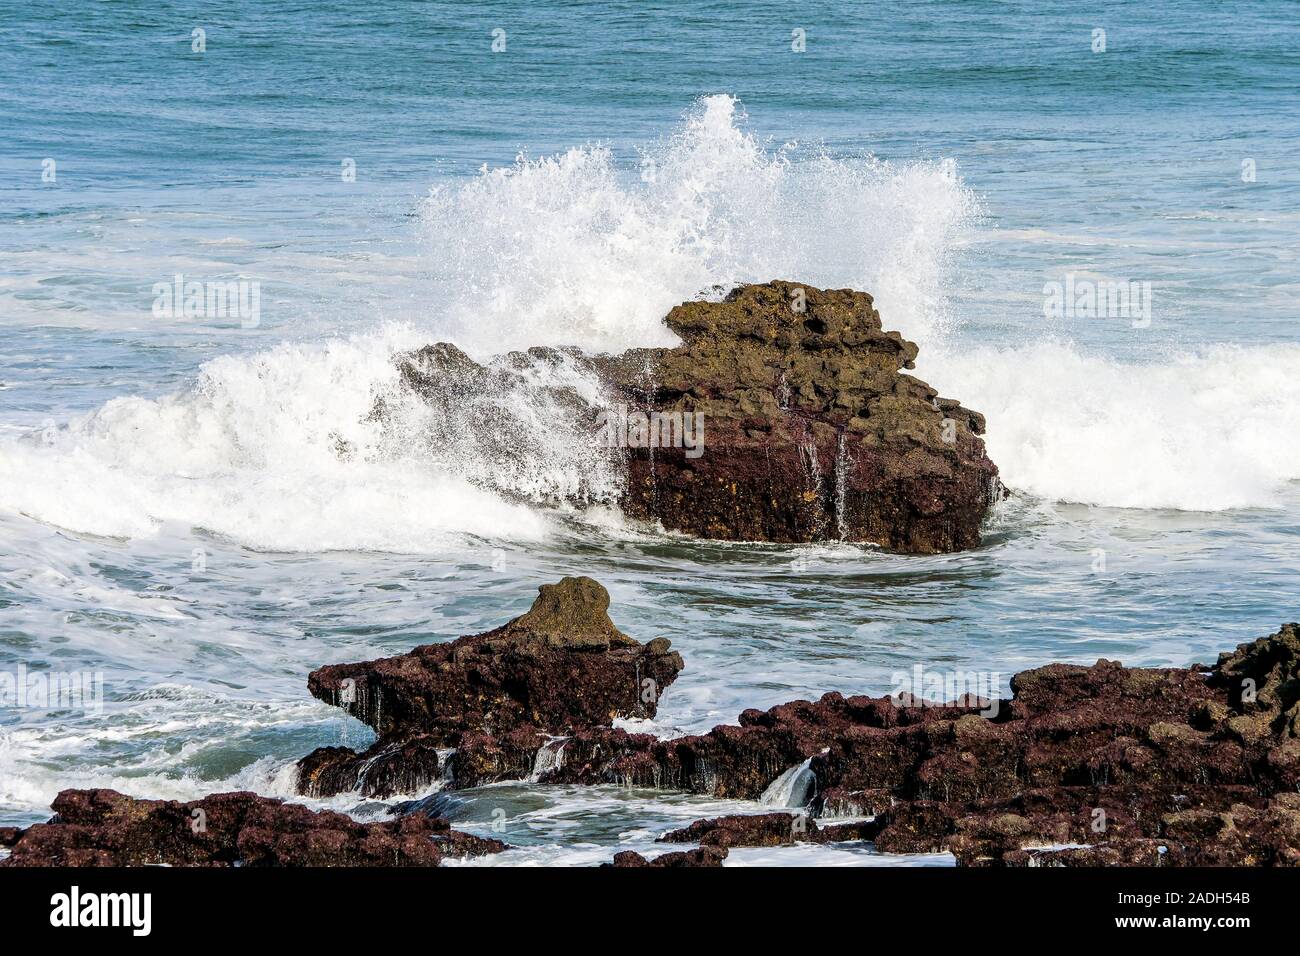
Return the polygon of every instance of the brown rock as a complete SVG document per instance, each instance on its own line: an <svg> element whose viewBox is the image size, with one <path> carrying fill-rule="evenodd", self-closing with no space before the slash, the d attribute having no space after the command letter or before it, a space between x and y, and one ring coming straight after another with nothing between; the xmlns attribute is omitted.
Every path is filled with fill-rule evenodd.
<svg viewBox="0 0 1300 956"><path fill-rule="evenodd" d="M570 577L543 587L531 610L499 628L446 643L421 646L404 655L362 663L325 666L311 673L307 687L316 698L338 705L376 729L380 739L363 755L346 748L321 748L299 762L300 790L317 797L354 789L373 797L417 790L440 778L439 748L461 747L450 768L463 786L527 772L533 755L548 736L560 736L585 728L610 727L615 717L654 717L659 696L683 667L682 659L662 637L644 646L616 629L608 615L609 596L603 587L588 577Z"/></svg>
<svg viewBox="0 0 1300 956"><path fill-rule="evenodd" d="M63 790L52 803L55 815L50 821L23 829L12 843L11 855L0 862L0 866L152 866L437 866L446 855L478 855L506 850L505 843L452 831L445 820L415 815L392 821L363 824L335 811L319 811L246 792L223 793L188 802L139 800L111 790Z"/></svg>
<svg viewBox="0 0 1300 956"><path fill-rule="evenodd" d="M695 867L721 867L728 854L727 849L723 847L706 846L687 851L665 853L651 860L634 851L623 851L615 855L612 862L601 866L620 868L672 868Z"/></svg>
<svg viewBox="0 0 1300 956"><path fill-rule="evenodd" d="M676 349L635 351L601 365L620 402L643 411L695 413L704 416L704 453L693 457L685 447L630 448L624 512L697 537L791 542L837 539L874 542L889 550L911 553L953 552L979 545L979 527L990 504L1003 493L981 439L984 419L900 370L913 367L918 348L895 332L884 332L870 294L848 290L822 290L792 282L777 281L735 288L722 302L687 302L673 309L664 321L684 342Z"/></svg>
<svg viewBox="0 0 1300 956"><path fill-rule="evenodd" d="M525 417L506 414L494 396L519 394L521 403L544 401L591 432L593 446L622 469L626 479L621 492L604 491L631 516L701 538L798 542L838 539L876 543L889 550L912 553L950 552L978 546L981 524L991 503L1005 494L981 438L985 419L900 370L913 368L918 348L895 332L884 332L870 294L848 290L822 290L784 280L737 287L720 302L691 301L675 307L664 321L684 342L674 349L637 349L618 356L585 357L571 349L529 349L480 366L454 346L441 342L398 358L402 384L436 411L423 436L432 449L474 441L492 461L513 462L522 452L543 455ZM567 364L592 372L604 385L603 401L586 400L570 388L537 385L523 369ZM597 494L586 487L568 490L569 499L589 505ZM374 417L400 427L382 400Z"/></svg>

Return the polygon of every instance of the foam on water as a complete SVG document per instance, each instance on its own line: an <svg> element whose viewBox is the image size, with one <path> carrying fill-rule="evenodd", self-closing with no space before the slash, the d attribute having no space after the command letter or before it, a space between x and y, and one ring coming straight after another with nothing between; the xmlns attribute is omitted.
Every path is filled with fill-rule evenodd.
<svg viewBox="0 0 1300 956"><path fill-rule="evenodd" d="M0 455L0 506L70 530L122 538L150 536L169 522L199 528L257 549L316 551L337 549L421 552L447 545L452 532L533 541L547 532L547 516L522 502L550 500L595 487L596 496L609 494L614 478L546 390L548 386L579 386L574 369L531 367L516 386L465 397L464 418L475 408L510 435L521 436L511 456L502 455L493 432L456 427L459 419L431 422L432 411L398 386L394 355L426 340L408 329L391 328L372 335L314 345L286 345L249 357L224 357L207 364L192 390L155 400L129 395L63 427L4 439ZM372 415L379 398L386 406L384 422Z"/></svg>
<svg viewBox="0 0 1300 956"><path fill-rule="evenodd" d="M768 786L761 796L759 802L765 806L786 808L806 806L814 794L816 785L815 775L811 772L811 757L801 763L788 768Z"/></svg>
<svg viewBox="0 0 1300 956"><path fill-rule="evenodd" d="M1300 479L1300 460L1293 452L1295 435L1300 434L1300 346L1217 346L1154 363L1124 363L1085 353L1067 343L1043 342L1015 348L956 351L941 347L918 359L918 372L938 388L987 415L987 448L1008 486L1049 500L1115 507L1209 511L1277 505L1284 483Z"/></svg>

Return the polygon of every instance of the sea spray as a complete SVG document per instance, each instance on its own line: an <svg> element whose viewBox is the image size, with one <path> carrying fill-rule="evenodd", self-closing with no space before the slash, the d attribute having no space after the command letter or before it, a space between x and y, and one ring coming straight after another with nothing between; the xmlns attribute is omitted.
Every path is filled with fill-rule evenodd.
<svg viewBox="0 0 1300 956"><path fill-rule="evenodd" d="M426 243L439 301L447 306L439 326L460 341L486 350L544 345L577 345L600 352L675 344L661 319L674 305L702 294L718 295L737 283L786 278L826 287L849 287L872 291L894 327L915 338L942 325L948 313L944 293L955 238L970 228L980 209L974 194L942 163L892 164L868 155L833 158L819 147L791 143L770 147L745 130L746 118L734 97L716 94L697 101L675 133L643 150L641 170L648 159L653 176L636 176L611 149L593 145L542 158L520 157L513 166L486 170L474 180L436 185L424 205Z"/></svg>

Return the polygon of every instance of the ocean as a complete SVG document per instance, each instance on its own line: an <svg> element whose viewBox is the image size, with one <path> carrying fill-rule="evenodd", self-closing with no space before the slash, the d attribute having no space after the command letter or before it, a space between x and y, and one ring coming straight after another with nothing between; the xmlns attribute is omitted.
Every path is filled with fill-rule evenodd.
<svg viewBox="0 0 1300 956"><path fill-rule="evenodd" d="M0 670L95 675L95 706L0 708L0 826L44 820L59 789L109 786L137 796L184 798L235 788L293 797L292 763L318 745L368 743L367 728L306 694L306 673L325 663L370 659L493 627L528 608L539 584L586 573L610 589L614 622L638 640L669 637L688 665L641 731L696 733L753 708L834 691L883 695L912 667L1010 675L1051 661L1187 666L1295 620L1300 522L1300 337L1296 302L1300 217L1300 39L1296 4L992 2L672 3L55 3L3 3L0 15ZM800 547L699 542L633 524L608 507L557 509L546 498L590 477L566 430L521 399L509 409L538 439L506 464L479 435L430 451L418 432L380 435L366 415L395 379L395 352L451 340L479 359L539 344L608 351L674 342L661 319L674 304L736 284L778 278L872 292L885 325L921 345L916 375L988 417L987 447L1011 493L976 551L914 558L845 543ZM474 864L598 863L690 820L757 805L615 787L546 787L520 781L444 795L439 803L456 825L519 847ZM728 864L944 864L950 856L891 857L849 844L732 851ZM1061 308L1065 289L1123 290L1127 309ZM231 287L227 308L185 309L190 282ZM373 820L394 804L338 797L327 804ZM363 453L339 457L340 437Z"/></svg>

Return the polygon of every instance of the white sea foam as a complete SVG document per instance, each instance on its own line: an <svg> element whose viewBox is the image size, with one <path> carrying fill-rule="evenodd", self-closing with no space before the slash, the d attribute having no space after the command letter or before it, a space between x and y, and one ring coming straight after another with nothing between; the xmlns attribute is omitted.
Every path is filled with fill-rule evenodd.
<svg viewBox="0 0 1300 956"><path fill-rule="evenodd" d="M318 346L284 345L251 357L225 357L207 364L193 390L158 400L124 396L52 433L5 439L0 452L0 506L75 531L126 538L153 535L169 522L201 528L254 548L273 550L383 550L421 552L443 546L452 532L528 540L543 537L550 523L544 513L525 503L559 497L612 480L577 433L578 423L555 407L542 386L573 386L575 372L538 365L516 386L465 397L465 413L473 406L521 440L514 456L501 456L489 430L458 427L458 421L429 422L430 409L398 388L394 354L425 340L409 330L389 329L382 333ZM388 406L387 426L370 414L381 397Z"/></svg>
<svg viewBox="0 0 1300 956"><path fill-rule="evenodd" d="M1294 453L1294 437L1300 433L1300 346L1239 347L1219 346L1149 364L1125 363L1083 352L1068 344L1045 342L1015 348L950 351L941 346L918 361L918 372L934 385L988 416L987 450L1010 487L1051 500L1117 507L1213 511L1274 505L1285 482L1300 479L1300 459Z"/></svg>
<svg viewBox="0 0 1300 956"><path fill-rule="evenodd" d="M444 184L433 188L424 209L430 266L441 289L449 329L461 341L482 348L575 344L597 351L673 343L661 320L671 307L715 287L782 277L815 285L867 289L889 305L891 323L913 336L932 330L945 316L942 293L951 247L976 210L976 198L948 168L935 163L889 164L870 157L833 159L819 149L790 144L768 149L744 128L745 119L732 96L718 95L700 99L674 135L645 150L640 167L620 171L613 151L596 145L488 171L469 183Z"/></svg>

